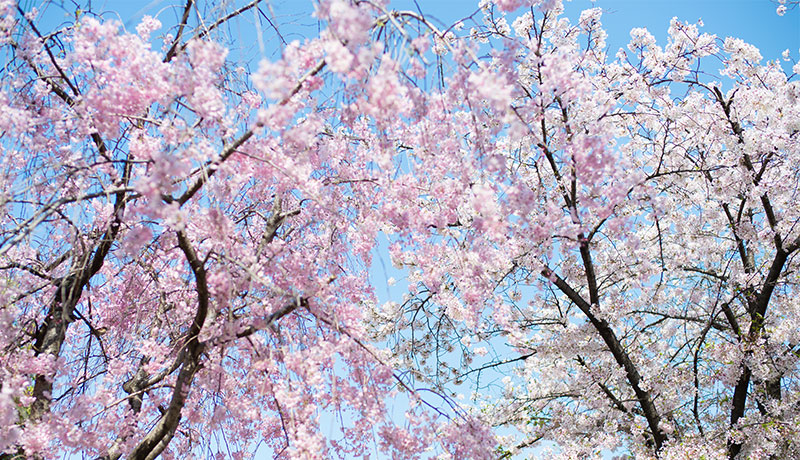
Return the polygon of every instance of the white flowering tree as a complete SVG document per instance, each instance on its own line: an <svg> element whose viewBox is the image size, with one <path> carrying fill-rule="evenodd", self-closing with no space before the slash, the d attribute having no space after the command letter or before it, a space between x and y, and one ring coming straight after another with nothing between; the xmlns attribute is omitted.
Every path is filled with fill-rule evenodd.
<svg viewBox="0 0 800 460"><path fill-rule="evenodd" d="M407 268L412 295L376 310L379 336L392 340L399 365L413 370L414 381L443 392L473 390L471 401L482 418L496 427L513 427L523 435L502 440L501 451L511 457L531 446L553 446L565 459L600 455L601 450L626 452L638 458L793 458L799 456L798 331L798 251L800 244L797 153L800 136L798 64L764 60L757 49L741 40L702 33L698 25L672 21L667 42L661 46L646 29L633 29L627 50L607 50L600 9L584 11L576 21L563 17L560 2L536 2L532 10L522 1L499 1L483 8L484 25L443 37L442 51L456 64L442 91L428 96L426 116L395 134L394 143L409 146L408 174L388 185L392 214L385 215L397 235L391 250L395 265Z"/></svg>

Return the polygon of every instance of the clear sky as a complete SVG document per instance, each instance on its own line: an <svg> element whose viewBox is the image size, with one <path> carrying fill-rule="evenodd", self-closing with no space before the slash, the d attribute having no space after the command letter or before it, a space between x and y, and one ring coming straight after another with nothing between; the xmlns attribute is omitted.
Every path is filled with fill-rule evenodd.
<svg viewBox="0 0 800 460"><path fill-rule="evenodd" d="M782 51L788 48L796 58L800 47L800 9L789 10L783 17L776 15L777 4L769 0L573 0L564 2L567 16L577 19L583 9L598 7L604 10L602 21L609 35L608 42L612 52L628 43L630 30L635 27L646 27L663 45L670 19L677 16L679 20L694 22L701 18L705 25L703 31L723 37L732 36L740 38L758 47L765 59L778 59ZM477 7L477 1L461 0L415 0L423 11L447 23L471 14ZM392 1L392 4L402 8L415 8L413 0Z"/></svg>
<svg viewBox="0 0 800 460"><path fill-rule="evenodd" d="M565 0L566 14L571 18L577 18L581 10L600 6L605 12L602 21L609 35L608 44L612 52L626 44L629 39L629 31L635 27L646 27L663 44L670 19L677 16L679 20L694 22L702 18L705 26L702 30L720 37L735 36L757 46L765 59L778 59L782 51L788 48L796 59L800 53L800 8L791 9L782 17L776 14L776 3L768 0ZM272 0L266 2L274 14L272 18L280 27L286 40L301 39L317 30L316 21L309 16L313 9L312 2L301 0ZM448 24L469 15L477 9L477 0L392 0L391 6L400 9L417 9L417 5L426 15L430 15ZM176 14L177 11L165 12L165 4L181 3L156 0L149 2L134 2L122 0L107 0L95 3L95 9L119 12L120 17L129 29L133 29L143 14ZM276 36L269 30L263 30L266 43L265 54L270 55L275 49L270 49L269 41ZM164 23L170 22L171 17L164 17Z"/></svg>
<svg viewBox="0 0 800 460"><path fill-rule="evenodd" d="M592 2L585 0L576 0L568 3L568 10L580 10L593 5L604 9L603 23L609 34L609 46L615 49L625 44L629 38L628 32L634 27L646 27L663 44L670 19L676 17L682 21L696 22L700 18L704 23L703 31L717 35L721 38L732 36L740 38L758 47L765 59L778 59L782 51L788 48L796 59L800 45L800 10L796 9L789 11L782 17L776 14L776 5L769 0L601 0Z"/></svg>

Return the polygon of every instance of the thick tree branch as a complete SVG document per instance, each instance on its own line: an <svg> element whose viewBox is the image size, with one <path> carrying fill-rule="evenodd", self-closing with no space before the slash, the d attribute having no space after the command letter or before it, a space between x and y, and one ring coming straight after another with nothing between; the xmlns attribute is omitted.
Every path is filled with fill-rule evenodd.
<svg viewBox="0 0 800 460"><path fill-rule="evenodd" d="M655 442L656 451L660 450L667 439L666 435L659 426L661 418L650 393L642 388L641 383L642 378L635 365L606 320L597 318L592 311L591 305L564 280L550 269L546 267L541 274L555 284L561 292L569 298L586 316L601 336L612 355L620 366L625 370L627 379L635 394L650 428Z"/></svg>
<svg viewBox="0 0 800 460"><path fill-rule="evenodd" d="M203 327L208 314L209 302L209 294L206 271L203 263L199 258L188 237L183 231L176 232L179 247L183 252L195 278L197 297L197 309L193 320L185 336L186 343L180 368L169 405L156 424L136 446L126 458L140 460L153 460L166 448L176 431L181 418L181 413L190 390L196 373L201 367L200 358L206 346L197 339ZM121 455L117 450L109 453L108 458L114 460Z"/></svg>

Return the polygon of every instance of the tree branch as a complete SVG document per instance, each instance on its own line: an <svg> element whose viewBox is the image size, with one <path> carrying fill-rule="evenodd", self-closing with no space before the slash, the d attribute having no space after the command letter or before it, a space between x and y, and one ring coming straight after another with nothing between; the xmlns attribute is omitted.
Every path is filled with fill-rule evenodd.
<svg viewBox="0 0 800 460"><path fill-rule="evenodd" d="M641 387L641 376L633 362L619 341L614 332L606 320L597 318L591 310L591 305L579 294L564 280L550 269L546 267L541 271L541 275L553 282L563 294L567 296L584 313L603 339L612 355L620 366L625 370L627 379L631 386L643 411L654 438L656 451L660 450L667 439L666 435L659 426L661 418L650 393Z"/></svg>

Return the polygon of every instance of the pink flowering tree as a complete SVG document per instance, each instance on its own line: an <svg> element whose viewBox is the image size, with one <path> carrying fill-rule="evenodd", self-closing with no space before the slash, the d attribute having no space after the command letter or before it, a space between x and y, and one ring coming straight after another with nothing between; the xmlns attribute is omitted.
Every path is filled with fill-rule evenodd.
<svg viewBox="0 0 800 460"><path fill-rule="evenodd" d="M498 458L549 448L568 459L619 450L641 458L789 458L799 455L797 252L800 246L799 168L792 162L800 136L800 87L791 73L742 40L703 34L697 25L672 21L664 46L644 29L633 29L627 50L608 51L599 8L566 19L560 0L485 0L475 15L444 28L420 11L392 11L386 1L325 0L314 5L319 34L281 46L280 58L249 62L233 31L243 31L252 16L280 31L266 4L257 0L221 11L190 1L156 18L146 16L132 31L84 7L54 21L42 13L1 0L0 44L8 62L0 75L0 205L0 457L182 458L188 455L248 457L256 448L276 458L383 457ZM406 273L407 295L379 306L368 272L378 239L389 238L392 263Z"/></svg>
<svg viewBox="0 0 800 460"><path fill-rule="evenodd" d="M0 77L0 130L2 137L0 275L0 458L53 457L70 454L108 459L182 458L192 452L201 456L246 457L257 447L279 458L360 457L376 450L403 459L429 451L486 458L497 445L487 426L464 413L429 404L394 374L387 352L369 342L363 307L374 298L366 273L378 226L376 183L376 127L406 100L398 69L380 39L389 19L383 3L319 2L315 14L322 31L319 36L283 45L278 59L263 59L250 74L242 49L226 49L226 31L246 31L245 13L270 23L270 9L258 0L222 12L190 0L173 12L177 22L167 24L147 15L132 31L83 7L52 19L56 3L44 3L42 13L6 0L0 2L0 40L7 62ZM405 392L405 416L390 417L387 404L398 390Z"/></svg>

